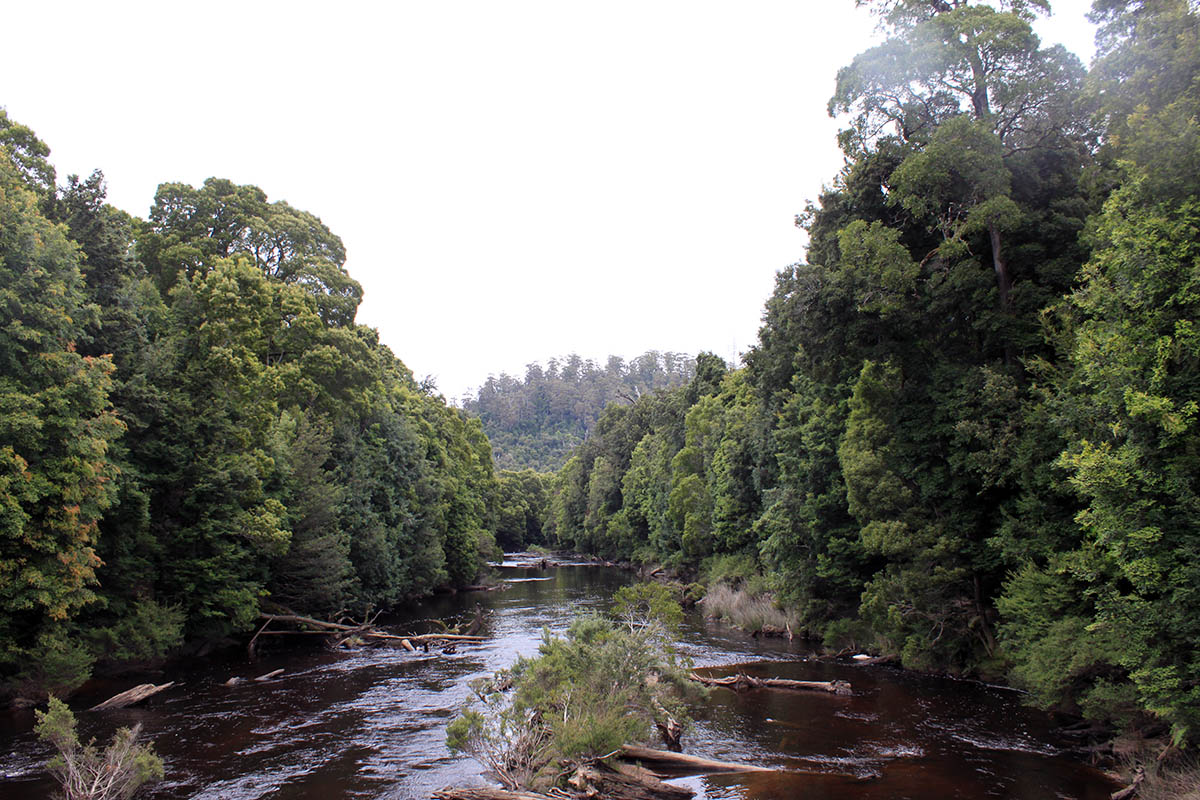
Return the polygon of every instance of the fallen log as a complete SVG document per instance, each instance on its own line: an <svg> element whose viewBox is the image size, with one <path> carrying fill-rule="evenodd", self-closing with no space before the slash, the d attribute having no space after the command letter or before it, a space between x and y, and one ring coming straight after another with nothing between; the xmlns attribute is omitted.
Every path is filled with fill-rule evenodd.
<svg viewBox="0 0 1200 800"><path fill-rule="evenodd" d="M508 790L490 787L473 787L453 788L449 787L432 793L432 797L438 800L554 800L551 796L533 792Z"/></svg>
<svg viewBox="0 0 1200 800"><path fill-rule="evenodd" d="M260 629L256 637L262 635L290 635L313 634L329 635L336 632L366 638L414 643L434 642L444 640L474 642L483 642L486 637L479 636L445 633L438 633L402 636L378 631L368 626L356 626L332 622L294 614L268 614L264 612L258 616L268 622L279 622L316 627L323 629L318 631L268 631Z"/></svg>
<svg viewBox="0 0 1200 800"><path fill-rule="evenodd" d="M487 637L461 634L427 634L402 636L380 633L368 633L363 635L369 637L387 639L406 639L412 642L418 643L442 641L481 642L485 641Z"/></svg>
<svg viewBox="0 0 1200 800"><path fill-rule="evenodd" d="M272 622L282 622L314 626L328 630L334 630L348 632L360 630L363 626L356 626L326 621L304 616L291 614L282 615L268 614L260 611L259 618Z"/></svg>
<svg viewBox="0 0 1200 800"><path fill-rule="evenodd" d="M285 670L280 668L256 677L253 680L257 682L264 682L269 680L282 674Z"/></svg>
<svg viewBox="0 0 1200 800"><path fill-rule="evenodd" d="M771 678L757 678L741 673L721 678L706 678L692 672L690 679L705 686L730 688L734 691L740 692L758 688L822 691L844 696L852 695L852 689L849 683L841 680L827 681L805 681Z"/></svg>
<svg viewBox="0 0 1200 800"><path fill-rule="evenodd" d="M624 745L619 752L620 758L646 768L658 778L723 773L750 772L768 772L777 771L770 768L732 762L728 762L705 758L693 755L653 749L634 745Z"/></svg>
<svg viewBox="0 0 1200 800"><path fill-rule="evenodd" d="M753 638L767 637L768 638L772 637L785 638L792 641L794 636L789 624L783 628L766 624L750 633Z"/></svg>
<svg viewBox="0 0 1200 800"><path fill-rule="evenodd" d="M137 686L116 695L101 703L94 706L89 710L94 711L121 708L140 702L174 685L173 681L161 685L145 684Z"/></svg>

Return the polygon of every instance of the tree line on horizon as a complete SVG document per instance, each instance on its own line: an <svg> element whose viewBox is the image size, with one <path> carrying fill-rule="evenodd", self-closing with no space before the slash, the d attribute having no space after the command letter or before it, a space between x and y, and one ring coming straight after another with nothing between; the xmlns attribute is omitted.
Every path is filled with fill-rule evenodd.
<svg viewBox="0 0 1200 800"><path fill-rule="evenodd" d="M493 534L497 485L488 441L479 423L421 386L372 329L354 322L363 289L346 273L344 244L314 215L227 180L209 179L202 186L162 183L144 220L107 205L101 172L57 184L47 145L0 109L0 696L67 694L98 668L156 664L170 654L201 650L251 628L265 603L307 613L360 615L442 587L468 585L496 550Z"/></svg>
<svg viewBox="0 0 1200 800"><path fill-rule="evenodd" d="M839 137L847 165L796 222L810 234L807 259L779 272L757 341L738 370L702 353L690 384L608 407L553 481L544 533L550 543L600 555L735 576L769 588L812 635L834 649L854 647L894 654L908 667L1008 679L1045 707L1077 712L1096 722L1194 742L1200 725L1200 152L1200 11L1184 0L1095 0L1098 52L1090 71L1062 47L1042 47L1030 24L1050 7L1044 1L861 0L877 16L887 37L841 70L828 110L846 124Z"/></svg>
<svg viewBox="0 0 1200 800"><path fill-rule="evenodd" d="M528 363L523 379L503 373L491 376L461 404L464 410L480 419L492 445L496 468L515 471L530 469L540 472L553 472L560 468L573 450L587 438L603 410L611 403L632 403L642 396L657 390L686 384L693 375L693 357L675 353L650 350L628 361L618 356L609 356L602 366L575 353L548 360L545 366L538 362Z"/></svg>

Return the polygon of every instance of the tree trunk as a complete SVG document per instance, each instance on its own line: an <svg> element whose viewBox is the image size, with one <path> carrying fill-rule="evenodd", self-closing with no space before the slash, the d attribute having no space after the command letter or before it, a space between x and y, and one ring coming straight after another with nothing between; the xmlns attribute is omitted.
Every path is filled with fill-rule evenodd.
<svg viewBox="0 0 1200 800"><path fill-rule="evenodd" d="M726 687L738 692L756 688L772 688L777 689L822 691L845 696L852 695L852 687L848 682L839 680L826 682L820 681L802 681L773 678L756 678L742 673L722 678L706 678L693 673L689 678L706 686Z"/></svg>
<svg viewBox="0 0 1200 800"><path fill-rule="evenodd" d="M770 772L778 770L751 765L714 760L688 754L659 750L633 745L626 745L620 749L620 758L648 769L658 778L723 773L752 772Z"/></svg>
<svg viewBox="0 0 1200 800"><path fill-rule="evenodd" d="M161 685L143 684L116 695L90 709L91 711L121 708L137 703L174 685L173 681Z"/></svg>
<svg viewBox="0 0 1200 800"><path fill-rule="evenodd" d="M448 788L433 792L432 797L438 800L554 800L548 795L525 791L514 791L489 787L466 787L462 788Z"/></svg>
<svg viewBox="0 0 1200 800"><path fill-rule="evenodd" d="M1005 311L1009 309L1012 282L1007 263L1003 254L1002 243L1002 235L999 229L994 225L989 225L988 229L994 267L996 275L1000 301L1001 310Z"/></svg>

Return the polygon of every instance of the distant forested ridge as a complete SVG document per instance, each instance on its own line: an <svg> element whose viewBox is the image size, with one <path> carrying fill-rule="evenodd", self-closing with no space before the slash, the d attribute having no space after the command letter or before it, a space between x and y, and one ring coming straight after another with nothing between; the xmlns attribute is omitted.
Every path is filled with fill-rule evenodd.
<svg viewBox="0 0 1200 800"><path fill-rule="evenodd" d="M528 364L523 380L504 374L490 377L462 407L480 419L492 445L496 467L509 470L532 469L543 472L555 471L564 464L571 450L583 442L609 403L630 403L659 389L680 386L691 380L694 370L692 357L668 352L649 351L627 362L616 356L610 356L602 367L575 354L549 361L545 367L538 363Z"/></svg>
<svg viewBox="0 0 1200 800"><path fill-rule="evenodd" d="M590 552L745 576L769 587L809 632L834 649L853 647L897 654L908 667L1007 677L1039 704L1183 743L1200 738L1200 12L1185 0L1095 0L1099 53L1090 71L1062 47L1042 47L1030 24L1047 2L948 3L931 0L863 0L879 17L887 38L840 70L829 111L841 120L846 167L798 221L811 237L806 260L779 272L756 344L734 372L711 361L688 386L607 409L555 479L544 533L552 542Z"/></svg>
<svg viewBox="0 0 1200 800"><path fill-rule="evenodd" d="M34 696L71 691L98 665L151 664L181 649L198 649L250 628L264 603L310 613L359 615L441 587L473 582L485 556L493 554L497 483L481 423L424 390L371 329L354 322L363 290L345 271L343 243L315 215L269 199L261 189L212 178L199 188L173 182L160 185L146 220L107 206L102 174L58 184L46 144L0 109L0 692Z"/></svg>

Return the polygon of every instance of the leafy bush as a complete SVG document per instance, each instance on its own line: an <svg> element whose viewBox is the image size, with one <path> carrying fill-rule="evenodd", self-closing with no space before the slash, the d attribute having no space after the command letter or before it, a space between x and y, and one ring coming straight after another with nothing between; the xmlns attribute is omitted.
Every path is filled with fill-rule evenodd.
<svg viewBox="0 0 1200 800"><path fill-rule="evenodd" d="M154 664L165 658L169 652L182 643L185 617L183 610L176 606L163 606L151 600L144 600L136 603L130 614L111 627L104 628L97 632L95 637L109 660L117 662Z"/></svg>
<svg viewBox="0 0 1200 800"><path fill-rule="evenodd" d="M76 722L69 708L59 699L51 696L47 712L38 711L35 729L39 738L53 745L58 752L47 765L61 785L63 800L128 800L145 784L163 778L162 760L154 754L151 746L135 743L141 726L119 729L103 752L98 751L93 740L86 745L81 745L76 732Z"/></svg>
<svg viewBox="0 0 1200 800"><path fill-rule="evenodd" d="M510 672L472 683L480 701L466 710L448 726L447 742L452 751L463 751L483 763L508 789L550 786L557 780L561 763L578 763L606 755L625 744L650 742L656 726L670 717L685 723L685 700L699 691L687 678L687 664L676 655L664 626L653 618L638 626L618 626L599 616L576 618L563 639L546 634L536 658L518 660ZM511 697L501 690L511 684Z"/></svg>
<svg viewBox="0 0 1200 800"><path fill-rule="evenodd" d="M714 555L704 561L701 570L704 581L709 584L720 583L726 583L736 588L753 579L760 572L755 558L751 555L746 553Z"/></svg>
<svg viewBox="0 0 1200 800"><path fill-rule="evenodd" d="M614 594L614 613L628 622L639 626L654 622L659 622L672 632L682 623L683 613L674 591L667 586L659 583L644 582L622 587Z"/></svg>
<svg viewBox="0 0 1200 800"><path fill-rule="evenodd" d="M860 620L848 618L842 618L831 622L825 627L823 635L823 646L828 650L834 651L853 650L861 650L872 642L873 634L868 624Z"/></svg>
<svg viewBox="0 0 1200 800"><path fill-rule="evenodd" d="M68 694L88 680L95 659L88 647L76 637L60 627L40 633L33 648L17 651L13 660L23 662L23 667L16 676L14 682L18 692L27 697L40 700L50 696Z"/></svg>

